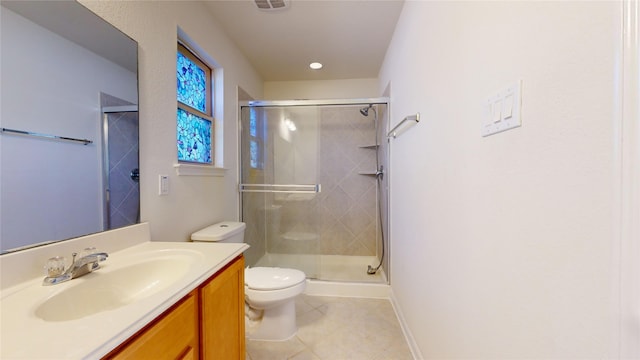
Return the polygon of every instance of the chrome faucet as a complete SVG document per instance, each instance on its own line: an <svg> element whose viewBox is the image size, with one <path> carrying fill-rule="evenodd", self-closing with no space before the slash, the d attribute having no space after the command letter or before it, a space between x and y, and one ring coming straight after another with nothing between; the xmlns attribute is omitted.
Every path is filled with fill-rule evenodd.
<svg viewBox="0 0 640 360"><path fill-rule="evenodd" d="M56 257L48 259L46 267L48 276L44 278L43 283L45 286L58 284L84 275L88 273L92 272L100 267L99 262L106 260L109 254L102 252L96 252L94 248L88 248L83 251L83 255L78 258L78 253L72 253L72 263L65 271L64 266L64 257Z"/></svg>

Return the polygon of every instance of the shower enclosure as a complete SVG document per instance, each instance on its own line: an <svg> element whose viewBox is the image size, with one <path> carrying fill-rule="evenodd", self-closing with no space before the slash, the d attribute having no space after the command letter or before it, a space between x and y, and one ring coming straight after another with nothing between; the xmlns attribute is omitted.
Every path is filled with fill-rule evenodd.
<svg viewBox="0 0 640 360"><path fill-rule="evenodd" d="M388 166L388 145L385 134L388 127L388 100L384 98L369 99L318 101L253 101L241 103L240 110L241 134L240 147L241 167L240 182L242 221L246 223L245 240L252 247L245 253L248 265L297 268L305 272L308 278L321 280L387 283L388 255L388 176L384 173Z"/></svg>
<svg viewBox="0 0 640 360"><path fill-rule="evenodd" d="M102 140L103 174L103 229L108 230L138 223L140 219L139 162L139 138L138 109L137 105L119 105L115 106L102 106Z"/></svg>

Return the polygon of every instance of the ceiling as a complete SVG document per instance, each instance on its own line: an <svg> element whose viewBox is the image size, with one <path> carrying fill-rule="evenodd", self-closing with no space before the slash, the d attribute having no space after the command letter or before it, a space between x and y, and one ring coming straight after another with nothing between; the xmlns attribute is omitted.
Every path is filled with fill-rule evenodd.
<svg viewBox="0 0 640 360"><path fill-rule="evenodd" d="M253 0L217 0L205 2L210 9L214 17L249 60L265 81L326 80L377 77L403 5L403 0L290 0L288 8L277 10L259 10ZM314 61L320 62L325 66L320 70L311 70L308 65Z"/></svg>

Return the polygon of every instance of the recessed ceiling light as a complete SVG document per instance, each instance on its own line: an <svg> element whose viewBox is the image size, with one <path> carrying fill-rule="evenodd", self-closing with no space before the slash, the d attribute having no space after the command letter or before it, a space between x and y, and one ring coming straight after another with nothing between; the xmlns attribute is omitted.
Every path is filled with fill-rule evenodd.
<svg viewBox="0 0 640 360"><path fill-rule="evenodd" d="M324 66L321 63L317 62L312 62L309 66L310 68L314 70L318 70L322 68Z"/></svg>

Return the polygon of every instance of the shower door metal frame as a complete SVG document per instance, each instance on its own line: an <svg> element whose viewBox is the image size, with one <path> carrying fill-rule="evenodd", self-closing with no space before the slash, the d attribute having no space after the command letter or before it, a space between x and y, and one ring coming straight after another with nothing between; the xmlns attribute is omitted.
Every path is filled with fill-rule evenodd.
<svg viewBox="0 0 640 360"><path fill-rule="evenodd" d="M389 98L385 97L377 98L365 98L343 99L330 99L308 100L260 100L238 101L238 145L237 162L239 165L237 168L237 174L239 194L238 199L239 204L238 209L238 219L242 218L243 211L242 194L242 187L246 184L241 184L242 176L242 135L244 130L242 127L242 107L274 107L297 106L321 106L325 105L329 106L354 105L367 105L371 104L378 105L385 105L389 108ZM316 193L320 191L320 184L313 184L318 186Z"/></svg>
<svg viewBox="0 0 640 360"><path fill-rule="evenodd" d="M332 99L308 100L260 100L238 101L238 145L237 162L239 165L237 168L238 190L238 218L242 220L243 208L243 199L242 195L244 184L240 183L242 180L242 157L243 153L242 146L242 138L244 130L242 126L242 107L293 107L316 106L338 106L361 105L385 105L387 110L387 121L383 124L387 127L382 131L385 135L389 129L390 99L387 97L379 97L377 98ZM391 254L391 239L390 241L391 223L390 216L387 216L384 222L386 230L388 253ZM387 177L388 190L387 191L387 205L390 205L391 192L390 189L391 186L390 177ZM390 270L387 266L385 270L387 273L386 283L390 282L389 275ZM391 162L390 145L387 154L389 162ZM312 191L317 193L320 189L321 184L314 185L318 187ZM389 267L391 263L390 255L385 262ZM275 190L262 190L259 192L273 191ZM295 193L301 190L294 190ZM308 185L299 185L302 186L310 186ZM389 208L386 209L388 214Z"/></svg>
<svg viewBox="0 0 640 360"><path fill-rule="evenodd" d="M337 106L344 105L364 105L373 104L375 105L380 104L389 105L389 98L383 97L378 98L366 98L344 99L331 99L309 100L272 100L274 101L261 100L239 101L239 107L251 106L260 107L270 107L293 106L312 106L333 105Z"/></svg>
<svg viewBox="0 0 640 360"><path fill-rule="evenodd" d="M295 106L324 106L357 105L385 105L389 108L389 98L385 97L377 98L336 99L302 100L258 100L238 101L238 156L236 160L238 164L237 174L238 184L238 219L242 219L242 197L243 187L248 184L241 184L242 178L242 131L242 107L272 107ZM318 188L314 192L320 192L320 184L312 184ZM303 187L308 185L299 185ZM389 125L387 120L387 128Z"/></svg>

